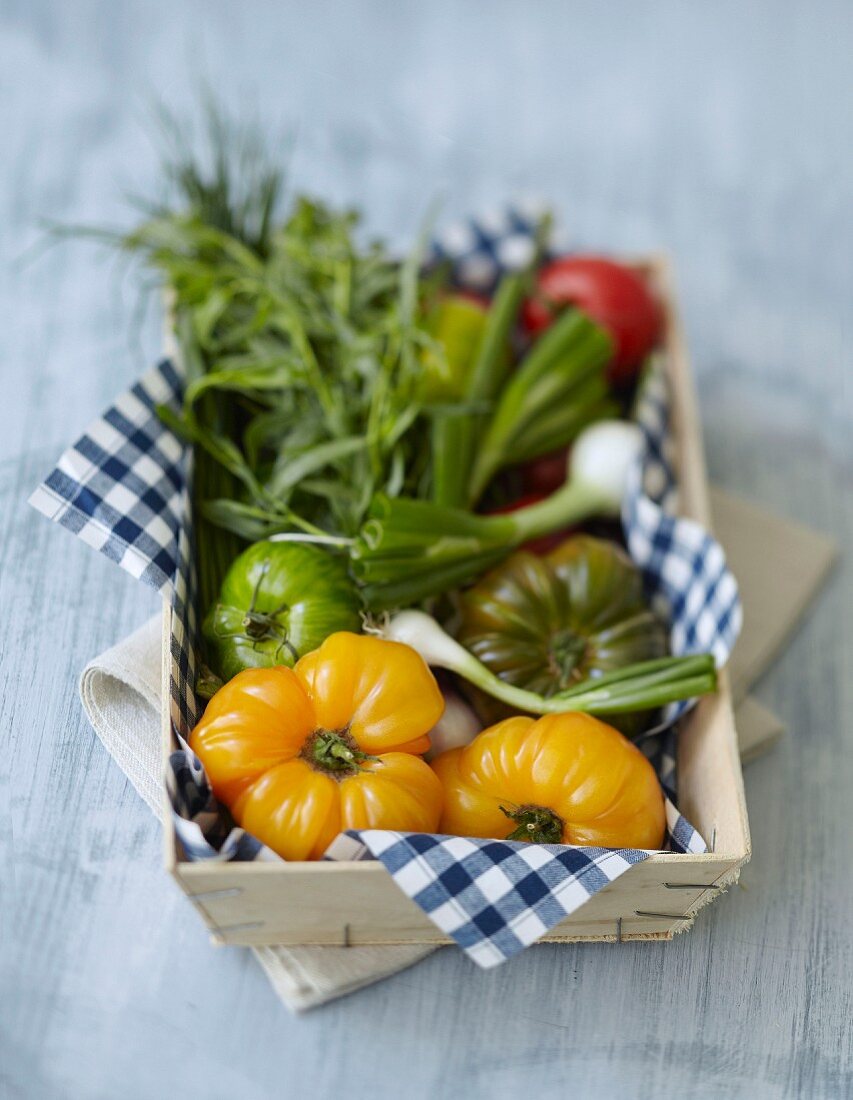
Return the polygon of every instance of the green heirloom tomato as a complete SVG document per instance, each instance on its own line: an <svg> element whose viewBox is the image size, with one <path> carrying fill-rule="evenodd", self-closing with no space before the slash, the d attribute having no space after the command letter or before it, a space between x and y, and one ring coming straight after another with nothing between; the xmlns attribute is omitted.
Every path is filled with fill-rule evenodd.
<svg viewBox="0 0 853 1100"><path fill-rule="evenodd" d="M461 626L457 639L501 679L548 697L573 686L577 682L640 661L662 657L668 653L666 629L645 603L640 574L626 554L614 543L584 535L570 537L544 559L523 551L515 553L461 595Z"/></svg>
<svg viewBox="0 0 853 1100"><path fill-rule="evenodd" d="M226 681L244 669L282 665L292 667L299 658L319 647L329 634L339 631L359 631L361 627L361 599L343 560L316 546L303 543L266 541L256 542L237 557L227 572L217 601L206 616L203 631L218 671Z"/></svg>

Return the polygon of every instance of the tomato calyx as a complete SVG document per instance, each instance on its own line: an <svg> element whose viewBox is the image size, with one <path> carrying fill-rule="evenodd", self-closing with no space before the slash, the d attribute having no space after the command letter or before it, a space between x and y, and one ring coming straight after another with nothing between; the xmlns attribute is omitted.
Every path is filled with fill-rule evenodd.
<svg viewBox="0 0 853 1100"><path fill-rule="evenodd" d="M580 670L588 651L588 639L570 630L557 630L550 637L547 649L547 660L554 679L554 693L567 689L574 683L585 678Z"/></svg>
<svg viewBox="0 0 853 1100"><path fill-rule="evenodd" d="M284 632L278 620L278 616L289 610L288 605L284 604L270 612L261 612L250 610L242 617L241 624L247 637L254 641L263 640L279 636ZM284 637L282 642L292 648ZM294 657L298 658L298 654L293 650Z"/></svg>
<svg viewBox="0 0 853 1100"><path fill-rule="evenodd" d="M211 631L217 640L242 639L253 644L269 641L277 641L278 645L275 652L277 658L282 649L286 650L294 663L299 660L300 654L290 639L286 626L280 621L280 617L290 611L290 606L285 603L268 612L261 612L250 606L239 620L240 630L223 631L214 626ZM219 612L223 605L215 604L214 613ZM219 687L223 681L219 678Z"/></svg>
<svg viewBox="0 0 853 1100"><path fill-rule="evenodd" d="M280 621L280 617L290 611L290 605L286 601L269 611L264 612L257 610L256 606L260 588L270 569L270 559L265 558L253 589L250 603L240 621L243 637L253 643L276 639L279 644L276 654L283 648L287 650L295 663L299 658L299 653L290 641L286 627ZM233 638L241 635L232 633Z"/></svg>
<svg viewBox="0 0 853 1100"><path fill-rule="evenodd" d="M267 612L261 612L256 609L256 605L259 589L270 568L270 558L265 558L253 590L250 604L241 622L247 638L253 641L259 641L281 636L282 643L290 649L295 660L299 656L288 641L286 635L278 621L278 616L289 610L288 604L283 603L271 611Z"/></svg>
<svg viewBox="0 0 853 1100"><path fill-rule="evenodd" d="M360 750L354 739L347 729L333 730L320 728L313 731L306 740L300 754L312 768L329 775L333 778L342 779L366 770L361 765L366 761L378 761L378 757L367 754Z"/></svg>
<svg viewBox="0 0 853 1100"><path fill-rule="evenodd" d="M516 828L504 839L546 844L560 844L562 839L564 823L555 812L545 807L531 804L511 809L500 805L501 811L516 824Z"/></svg>

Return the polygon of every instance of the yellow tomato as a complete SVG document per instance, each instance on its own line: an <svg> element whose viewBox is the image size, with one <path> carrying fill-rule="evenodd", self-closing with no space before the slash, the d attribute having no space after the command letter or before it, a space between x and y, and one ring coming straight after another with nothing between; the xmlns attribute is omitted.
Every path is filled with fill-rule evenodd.
<svg viewBox="0 0 853 1100"><path fill-rule="evenodd" d="M204 717L191 734L190 745L202 762L215 795L230 809L237 823L287 860L319 859L337 834L346 829L381 828L421 832L436 831L441 807L441 787L433 771L417 754L429 749L429 731L443 712L443 696L423 659L409 645L343 632L331 635L320 648L302 658L294 668L245 669L227 683L209 702Z"/></svg>
<svg viewBox="0 0 853 1100"><path fill-rule="evenodd" d="M538 718L512 717L482 732L467 746L446 752L431 762L445 792L440 831L457 835L607 847L660 848L665 830L664 797L654 769L642 753L616 730L593 717L577 713L563 713Z"/></svg>

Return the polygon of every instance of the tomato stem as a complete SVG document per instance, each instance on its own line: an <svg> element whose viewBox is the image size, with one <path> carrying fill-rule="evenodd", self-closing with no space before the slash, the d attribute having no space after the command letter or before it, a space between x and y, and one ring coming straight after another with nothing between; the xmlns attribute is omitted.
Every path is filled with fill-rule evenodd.
<svg viewBox="0 0 853 1100"><path fill-rule="evenodd" d="M378 761L378 757L367 754L360 750L348 730L330 730L321 728L314 731L305 742L301 755L311 766L336 778L342 779L366 770L360 766L366 761Z"/></svg>
<svg viewBox="0 0 853 1100"><path fill-rule="evenodd" d="M216 674L205 664L203 664L196 682L195 691L197 696L202 699L207 700L211 699L224 684L223 679Z"/></svg>
<svg viewBox="0 0 853 1100"><path fill-rule="evenodd" d="M581 667L587 656L589 645L587 638L569 629L554 631L549 638L547 647L548 667L557 690L565 690L573 684L584 679Z"/></svg>
<svg viewBox="0 0 853 1100"><path fill-rule="evenodd" d="M536 805L524 805L512 810L501 805L500 810L516 824L516 828L507 835L506 839L546 844L559 844L562 840L564 823L556 813L548 808Z"/></svg>

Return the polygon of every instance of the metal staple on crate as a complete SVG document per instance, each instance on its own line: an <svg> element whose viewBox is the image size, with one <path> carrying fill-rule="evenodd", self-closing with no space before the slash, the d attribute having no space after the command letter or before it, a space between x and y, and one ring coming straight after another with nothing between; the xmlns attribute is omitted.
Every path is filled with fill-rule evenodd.
<svg viewBox="0 0 853 1100"><path fill-rule="evenodd" d="M239 887L225 888L201 892L190 895L194 901L209 900L238 896L244 892L243 888Z"/></svg>
<svg viewBox="0 0 853 1100"><path fill-rule="evenodd" d="M241 922L236 924L222 926L217 923L203 902L238 896L244 893L244 887L231 887L199 892L188 895L196 906L204 915L208 922L211 929L216 935L223 936L227 933L231 933L263 927L266 922L262 921Z"/></svg>
<svg viewBox="0 0 853 1100"><path fill-rule="evenodd" d="M723 887L714 884L696 883L671 883L667 882L663 884L665 889L695 889L721 891Z"/></svg>
<svg viewBox="0 0 853 1100"><path fill-rule="evenodd" d="M263 927L265 923L264 921L252 921L250 922L245 922L232 925L222 926L215 926L215 931L219 934L231 933L239 931L243 931Z"/></svg>
<svg viewBox="0 0 853 1100"><path fill-rule="evenodd" d="M188 895L196 907L204 916L213 933L220 936L230 933L263 927L265 922L259 921L243 922L231 925L220 926L203 903L205 901L216 900L240 895L245 891L241 887L232 887L200 892Z"/></svg>

